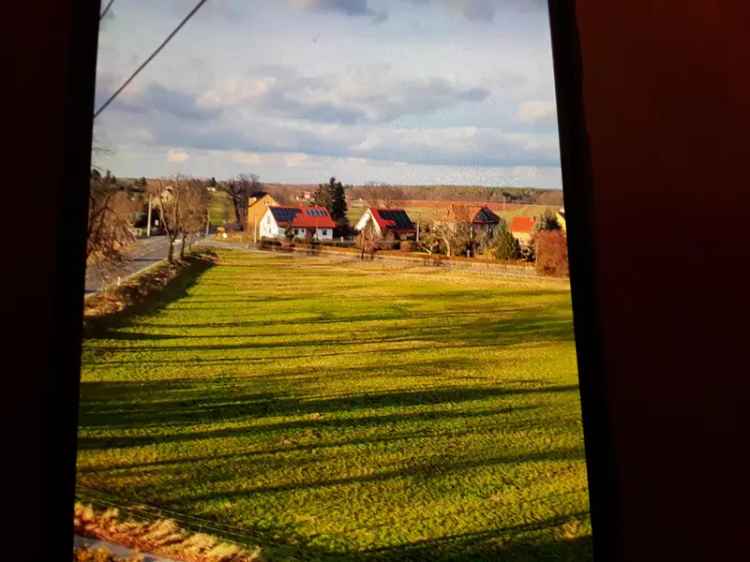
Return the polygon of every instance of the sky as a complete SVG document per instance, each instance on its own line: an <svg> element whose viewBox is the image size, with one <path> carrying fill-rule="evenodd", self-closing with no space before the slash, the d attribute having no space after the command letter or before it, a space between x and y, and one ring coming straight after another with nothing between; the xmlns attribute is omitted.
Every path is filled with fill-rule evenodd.
<svg viewBox="0 0 750 562"><path fill-rule="evenodd" d="M199 12L94 123L95 142L108 150L94 155L94 163L121 177L161 177L179 174L220 179L254 172L265 182L320 183L333 176L347 184L367 183L561 187L561 178L547 0L209 0ZM195 5L195 0L115 0L100 29L96 98L97 109Z"/></svg>

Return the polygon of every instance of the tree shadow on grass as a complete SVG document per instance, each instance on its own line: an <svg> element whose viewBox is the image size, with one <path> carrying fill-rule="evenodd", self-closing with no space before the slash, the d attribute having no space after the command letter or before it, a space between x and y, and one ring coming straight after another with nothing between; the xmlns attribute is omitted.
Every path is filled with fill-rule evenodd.
<svg viewBox="0 0 750 562"><path fill-rule="evenodd" d="M196 503L236 499L261 494L307 490L334 487L346 487L350 485L389 481L395 479L407 479L415 481L441 477L455 472L501 465L515 465L526 463L556 461L578 461L583 459L584 453L580 447L571 447L538 452L528 452L521 454L496 455L491 457L466 459L456 459L448 453L428 454L413 457L402 462L396 468L382 469L370 474L309 481L294 482L262 486L248 486L232 491L225 490L194 495L181 494L180 499L173 503L174 507L190 511ZM341 490L341 494L346 494L347 490ZM311 464L316 461L308 460Z"/></svg>
<svg viewBox="0 0 750 562"><path fill-rule="evenodd" d="M289 562L472 562L492 562L500 560L505 562L590 562L594 559L591 536L575 530L590 517L588 511L576 511L522 524L505 524L478 531L442 535L427 539L361 550L343 538L337 542L334 537L327 537L327 545L315 544L296 530L293 525L276 525L272 526L244 525L240 528L223 524L216 514L202 514L201 519L181 518L178 512L170 512L184 528L200 532L209 531L212 535L252 546L260 546L265 559ZM503 518L498 512L498 520Z"/></svg>
<svg viewBox="0 0 750 562"><path fill-rule="evenodd" d="M356 559L371 562L389 561L414 562L485 562L502 560L504 562L540 562L544 561L567 562L587 562L593 559L591 536L583 536L567 539L558 536L555 540L550 540L549 534L563 535L564 531L556 533L551 532L568 524L577 522L588 517L586 511L550 518L542 521L519 525L495 528L477 532L452 535L391 547L372 549L358 553Z"/></svg>
<svg viewBox="0 0 750 562"><path fill-rule="evenodd" d="M84 339L91 339L100 338L116 329L130 325L137 316L154 313L171 303L184 298L188 295L191 288L196 285L205 272L214 265L214 253L207 253L203 255L186 257L188 266L161 289L150 293L120 311L102 317L89 319L85 322L84 333Z"/></svg>
<svg viewBox="0 0 750 562"><path fill-rule="evenodd" d="M126 348L119 345L97 345L96 350L124 353L157 352L177 352L248 350L277 350L314 347L356 348L348 350L339 350L333 355L360 353L356 346L367 346L405 343L437 345L441 348L469 347L481 345L514 345L536 341L572 341L573 336L571 320L538 315L531 318L513 318L500 321L487 320L455 322L445 326L426 326L411 330L407 327L403 329L412 333L408 335L399 334L380 336L364 335L360 337L312 337L296 340L279 342L253 341L182 345L131 345ZM227 338L234 340L241 338L264 340L269 337L305 336L301 334L277 333L256 335L243 333L191 336L113 331L101 336L111 340L148 341L158 340L171 341ZM377 352L389 352L386 348ZM394 332L400 327L393 327Z"/></svg>
<svg viewBox="0 0 750 562"><path fill-rule="evenodd" d="M218 383L209 387L205 381L195 382L192 387L182 381L177 385L164 381L143 383L135 382L82 382L80 424L81 428L139 428L222 422L245 419L251 421L266 417L338 414L345 412L356 415L357 411L389 410L415 406L439 406L527 396L542 396L578 392L578 385L502 386L452 386L421 389L372 392L322 398L295 397L289 392L269 392L262 378L252 384L236 385ZM308 425L306 421L291 421L278 424L287 427ZM422 416L440 419L444 412L422 412ZM314 420L319 425L336 422L328 420ZM382 416L372 416L381 423L388 421ZM357 423L358 417L348 417L349 423ZM86 448L85 438L79 446ZM268 430L268 426L257 426L263 430Z"/></svg>
<svg viewBox="0 0 750 562"><path fill-rule="evenodd" d="M79 438L78 448L82 450L93 449L107 449L137 447L158 444L277 433L294 436L308 430L319 432L326 430L364 430L370 428L381 428L385 430L401 423L411 423L431 421L438 422L459 419L467 420L472 418L491 417L531 410L537 408L532 406L517 406L512 408L500 408L475 412L420 412L352 417L326 420L311 419L305 420L220 429L200 430L195 429L193 424L188 425L191 429L187 432L152 435L135 435L124 437L99 437L83 436ZM253 454L267 454L293 450L286 447L282 449L253 451ZM333 444L330 446L344 446L357 443L351 442ZM324 444L317 444L309 448L325 448ZM378 440L362 440L361 443L372 443ZM154 424L156 428L163 424Z"/></svg>
<svg viewBox="0 0 750 562"><path fill-rule="evenodd" d="M386 435L380 435L373 437L354 437L332 441L315 441L311 443L298 443L296 439L284 438L282 446L280 439L273 440L276 446L263 446L244 451L238 451L227 453L194 456L182 456L174 458L120 464L109 462L103 465L88 465L78 470L82 473L101 473L128 470L135 470L142 474L149 472L156 472L165 467L193 466L197 463L225 461L244 462L249 459L265 457L258 462L268 463L267 457L279 454L287 455L291 453L314 451L322 451L328 449L346 448L354 446L397 443L414 439L423 439L427 437L432 439L445 438L456 439L475 435L480 431L476 428L464 430L428 431L423 430L391 432ZM500 410L489 410L462 415L448 416L446 419L490 417L501 415L508 412ZM527 424L507 423L503 428L512 429L523 428ZM421 418L412 414L412 416L402 416L406 422ZM566 419L557 419L557 423L564 423ZM532 406L520 410L533 410ZM485 431L493 432L497 429L485 429ZM334 423L327 427L337 427ZM349 422L346 427L352 427ZM195 439L201 439L200 435Z"/></svg>

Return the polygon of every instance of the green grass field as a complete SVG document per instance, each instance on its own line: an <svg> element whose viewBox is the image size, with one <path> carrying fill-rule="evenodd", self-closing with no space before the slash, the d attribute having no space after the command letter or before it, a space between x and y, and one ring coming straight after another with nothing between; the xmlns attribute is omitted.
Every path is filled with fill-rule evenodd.
<svg viewBox="0 0 750 562"><path fill-rule="evenodd" d="M513 281L416 266L398 268L337 258L279 256L220 250L219 264L170 288L152 310L114 323L84 342L78 472L79 484L242 528L262 547L268 560L587 560L591 558L585 466L568 286L556 281Z"/></svg>
<svg viewBox="0 0 750 562"><path fill-rule="evenodd" d="M209 206L209 221L212 226L221 226L228 222L235 222L236 220L235 212L230 197L225 192L217 191L212 193L211 194L211 200Z"/></svg>

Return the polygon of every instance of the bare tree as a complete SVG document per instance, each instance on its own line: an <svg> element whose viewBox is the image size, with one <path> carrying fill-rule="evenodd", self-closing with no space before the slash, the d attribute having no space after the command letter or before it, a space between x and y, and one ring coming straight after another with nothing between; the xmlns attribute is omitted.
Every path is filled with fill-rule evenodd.
<svg viewBox="0 0 750 562"><path fill-rule="evenodd" d="M160 215L161 223L169 242L168 253L167 257L169 264L174 263L174 245L180 233L180 223L181 191L178 187L180 178L176 177L173 181L165 180L159 180L153 183L149 188L149 192L153 197Z"/></svg>
<svg viewBox="0 0 750 562"><path fill-rule="evenodd" d="M183 240L180 252L180 258L183 259L186 246L189 250L193 241L197 235L205 230L208 219L208 210L210 202L210 195L204 183L198 180L189 180L181 187L182 195L181 216L180 225L183 235Z"/></svg>
<svg viewBox="0 0 750 562"><path fill-rule="evenodd" d="M180 252L180 259L184 258L185 247L189 245L192 237L205 228L210 198L203 182L183 176L178 175L170 180L161 180L155 183L149 188L159 210L164 229L169 240L168 259L169 263L174 263L174 247L178 238L182 235L182 246Z"/></svg>
<svg viewBox="0 0 750 562"><path fill-rule="evenodd" d="M403 189L399 187L390 185L383 183L370 182L364 186L358 187L351 190L352 197L357 197L366 201L369 206L379 208L393 208L397 206L399 200L403 200L405 197Z"/></svg>
<svg viewBox="0 0 750 562"><path fill-rule="evenodd" d="M373 221L369 221L365 227L360 231L359 236L358 243L360 247L360 259L364 260L367 253L372 261L378 248L378 237L374 226Z"/></svg>
<svg viewBox="0 0 750 562"><path fill-rule="evenodd" d="M262 190L262 185L259 180L259 176L255 174L241 174L232 179L222 183L217 187L228 194L233 204L236 220L242 229L245 224L249 197L254 192Z"/></svg>
<svg viewBox="0 0 750 562"><path fill-rule="evenodd" d="M420 234L420 247L424 250L431 254L436 253L445 252L446 256L450 257L464 253L467 249L471 248L474 240L474 234L470 224L461 222L457 223L441 222L436 221L426 227Z"/></svg>
<svg viewBox="0 0 750 562"><path fill-rule="evenodd" d="M116 182L102 178L100 173L92 173L89 196L89 208L87 229L86 262L95 262L105 271L119 263L124 259L124 251L135 239L132 229L132 219L137 206L129 197L126 191L120 189Z"/></svg>

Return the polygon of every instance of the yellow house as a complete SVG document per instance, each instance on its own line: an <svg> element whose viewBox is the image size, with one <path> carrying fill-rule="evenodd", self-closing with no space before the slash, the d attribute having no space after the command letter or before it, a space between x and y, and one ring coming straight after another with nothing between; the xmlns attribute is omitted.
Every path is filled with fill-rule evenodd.
<svg viewBox="0 0 750 562"><path fill-rule="evenodd" d="M564 207L561 207L559 211L556 214L556 216L557 220L561 227L564 233L566 233L566 223L565 212Z"/></svg>
<svg viewBox="0 0 750 562"><path fill-rule="evenodd" d="M261 220L270 206L279 206L277 202L270 194L260 191L251 194L248 200L246 233L250 236L253 242L257 242L260 237L259 233Z"/></svg>

